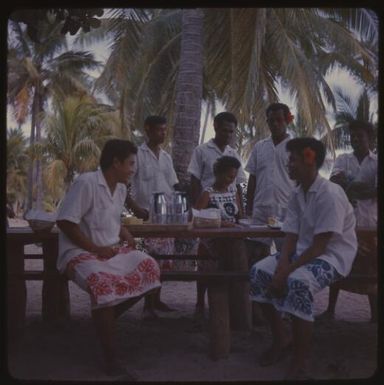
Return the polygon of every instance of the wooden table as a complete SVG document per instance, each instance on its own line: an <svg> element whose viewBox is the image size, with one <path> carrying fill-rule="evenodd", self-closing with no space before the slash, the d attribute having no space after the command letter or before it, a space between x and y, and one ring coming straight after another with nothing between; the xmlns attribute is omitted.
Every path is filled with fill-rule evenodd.
<svg viewBox="0 0 384 385"><path fill-rule="evenodd" d="M26 304L26 285L24 275L24 245L36 243L42 243L44 267L42 298L43 302L42 313L44 320L54 320L69 317L69 297L67 280L56 271L56 262L58 254L58 230L54 228L50 233L35 233L28 227L7 229L7 293L8 331L12 334L16 335L22 332L25 322ZM150 237L191 238L221 238L226 246L222 251L221 257L226 260L226 264L222 266L225 270L248 271L248 263L245 248L240 240L248 237L257 238L269 237L273 238L285 236L282 231L268 228L254 228L238 226L228 228L206 229L194 229L183 226L169 225L130 225L129 229L134 236L140 238ZM242 282L231 283L231 290L228 292L228 285L217 283L208 287L208 294L211 329L211 336L216 342L228 337L229 324L236 329L245 330L250 327L250 318L249 282ZM357 232L359 236L375 233L377 229L367 228L358 228ZM225 356L229 350L229 341L223 341L222 347L217 356ZM212 321L212 314L227 314ZM224 313L221 309L226 309Z"/></svg>
<svg viewBox="0 0 384 385"><path fill-rule="evenodd" d="M69 297L67 281L57 273L56 262L58 254L58 230L54 227L50 232L36 233L29 227L7 228L7 272L8 280L7 284L8 300L8 324L16 333L24 327L26 306L26 287L24 265L24 246L29 244L42 243L44 270L42 296L42 314L44 320L52 320L69 317ZM281 231L268 228L268 227L255 229L239 226L227 228L199 229L178 225L129 225L129 229L134 236L139 238L150 237L193 238L210 238L243 239L247 237L280 237L284 235ZM247 259L244 250L236 250L238 254L234 260L233 268L247 271L247 265L243 262ZM244 323L244 317L238 315L237 318ZM237 307L244 307L239 300ZM228 270L232 266L226 266Z"/></svg>

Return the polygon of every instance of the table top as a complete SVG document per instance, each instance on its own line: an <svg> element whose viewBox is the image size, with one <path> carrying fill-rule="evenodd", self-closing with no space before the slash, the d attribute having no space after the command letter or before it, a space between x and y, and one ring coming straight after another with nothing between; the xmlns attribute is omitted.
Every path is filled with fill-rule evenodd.
<svg viewBox="0 0 384 385"><path fill-rule="evenodd" d="M258 237L283 237L284 233L278 229L272 229L267 226L254 228L237 225L233 227L207 228L194 228L189 225L148 224L130 225L126 226L134 237L158 237L162 238L166 237L179 238L213 238L228 237L235 238ZM50 232L35 232L29 227L11 227L7 229L7 239L11 241L30 241L37 242L57 238L59 231L55 226Z"/></svg>
<svg viewBox="0 0 384 385"><path fill-rule="evenodd" d="M189 225L147 224L140 225L129 225L127 227L134 237L185 238L224 238L271 237L283 237L285 233L278 229L273 229L266 226L256 228L237 225L233 227L207 228L193 228ZM46 240L55 240L58 236L58 230L55 226L50 232L35 232L29 227L12 227L7 229L7 240L10 241L30 242L34 243ZM377 228L365 227L360 227L356 229L358 234L371 234L377 232Z"/></svg>

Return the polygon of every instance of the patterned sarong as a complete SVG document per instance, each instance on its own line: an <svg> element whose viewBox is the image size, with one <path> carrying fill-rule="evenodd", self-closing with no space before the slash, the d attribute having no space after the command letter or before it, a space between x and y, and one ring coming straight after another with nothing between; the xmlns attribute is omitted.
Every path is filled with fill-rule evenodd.
<svg viewBox="0 0 384 385"><path fill-rule="evenodd" d="M293 271L289 276L287 282L287 288L285 296L278 298L271 295L268 290L269 283L270 284L277 265L280 254L276 253L265 258L253 265L250 271L250 297L253 301L273 304L277 311L289 313L299 318L309 321L314 321L313 306L314 295L324 288L328 286L342 277L331 264L321 259L317 258ZM298 258L295 254L292 258L294 260Z"/></svg>
<svg viewBox="0 0 384 385"><path fill-rule="evenodd" d="M161 286L160 281L160 270L156 261L148 255L140 251L127 246L119 247L118 254L110 258L102 257L88 253L79 255L71 259L67 265L67 274L78 286L89 293L91 298L91 307L94 309L116 305L128 299L140 296L153 289Z"/></svg>

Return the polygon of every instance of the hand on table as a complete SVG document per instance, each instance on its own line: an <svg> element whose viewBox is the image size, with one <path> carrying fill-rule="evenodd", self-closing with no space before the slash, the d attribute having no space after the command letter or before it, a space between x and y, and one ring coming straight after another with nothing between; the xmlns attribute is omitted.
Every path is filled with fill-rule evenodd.
<svg viewBox="0 0 384 385"><path fill-rule="evenodd" d="M147 220L149 219L149 211L143 208L137 208L133 210L135 216L140 219Z"/></svg>

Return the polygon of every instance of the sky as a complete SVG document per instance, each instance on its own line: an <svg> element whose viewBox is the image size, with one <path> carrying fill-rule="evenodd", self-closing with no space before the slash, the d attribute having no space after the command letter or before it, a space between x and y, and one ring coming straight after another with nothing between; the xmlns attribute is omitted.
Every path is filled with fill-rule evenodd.
<svg viewBox="0 0 384 385"><path fill-rule="evenodd" d="M336 68L325 77L331 87L332 88L339 87L348 92L352 99L356 97L361 91L362 87L345 71L341 69ZM107 42L103 42L81 48L88 50L94 54L96 59L105 63L109 56L110 50ZM281 102L287 104L295 117L296 113L294 102L288 92L281 87L277 86L279 97ZM209 118L204 140L207 141L214 137L213 119ZM7 127L15 127L17 126L8 108L7 111ZM30 121L27 121L22 127L26 135L29 136L30 130ZM74 37L67 35L69 45L69 49L76 49L73 45ZM203 103L201 118L201 127L203 127L205 116L205 107ZM372 111L377 111L377 99L372 100L371 107ZM217 103L217 113L221 112L225 110L223 104ZM327 117L332 128L334 123L331 112ZM98 71L93 71L90 75L97 77L99 73Z"/></svg>

